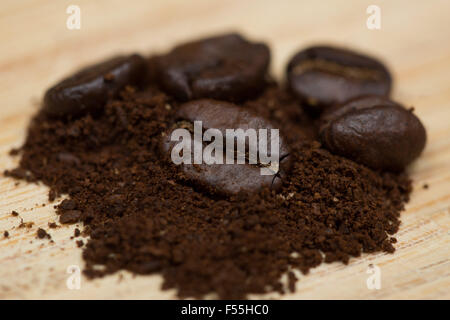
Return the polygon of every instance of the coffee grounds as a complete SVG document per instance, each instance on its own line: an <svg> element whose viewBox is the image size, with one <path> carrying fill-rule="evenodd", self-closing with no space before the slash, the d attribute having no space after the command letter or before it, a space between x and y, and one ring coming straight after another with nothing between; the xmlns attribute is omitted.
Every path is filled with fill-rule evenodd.
<svg viewBox="0 0 450 320"><path fill-rule="evenodd" d="M297 279L293 271L298 270L304 273L324 262L340 261L344 263L364 252L394 252L395 238L391 237L399 228L399 215L411 191L411 184L407 175L377 172L344 158L331 154L314 141L318 131L313 122L288 93L273 84L257 99L245 102L244 106L272 119L281 129L292 149L293 167L278 194L265 188L256 194L241 194L229 197L208 196L183 177L179 170L161 156L159 149L162 134L172 125L178 104L154 86L140 92L129 87L117 98L108 102L103 113L95 116L89 114L71 121L50 119L42 111L36 115L30 125L26 142L20 151L22 157L19 168L6 172L9 176L30 181L42 181L51 188L51 197L67 193L70 199L64 201L56 208L62 223L84 222L83 235L91 236L82 251L86 264L84 272L90 278L101 277L123 269L139 274L159 273L164 277L163 289L175 288L179 297L203 298L210 293L219 298L240 299L251 293L294 292ZM280 280L287 273L287 286Z"/></svg>

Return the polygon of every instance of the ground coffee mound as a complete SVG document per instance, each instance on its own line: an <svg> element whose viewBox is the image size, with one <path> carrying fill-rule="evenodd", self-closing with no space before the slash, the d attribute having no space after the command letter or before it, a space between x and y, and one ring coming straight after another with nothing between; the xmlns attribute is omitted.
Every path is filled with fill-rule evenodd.
<svg viewBox="0 0 450 320"><path fill-rule="evenodd" d="M281 129L292 150L292 170L277 193L266 188L255 194L240 194L228 197L212 197L203 193L183 177L179 170L161 157L158 148L161 136L172 124L178 103L154 86L140 92L128 86L118 98L108 101L103 113L95 115L88 114L72 121L51 119L43 111L36 115L30 125L27 139L21 151L20 167L5 174L30 181L42 181L51 188L51 199L60 194L70 195L57 208L61 223L84 222L83 234L91 236L82 252L86 263L85 274L90 277L99 277L123 269L141 274L160 273L164 278L163 288L176 288L179 296L200 298L213 292L220 298L244 298L250 293L257 293L294 291L296 279L293 270L305 272L323 262L341 261L345 263L364 252L386 251L393 252L394 235L400 223L399 214L411 190L410 180L404 174L379 173L342 157L331 154L314 141L318 129L291 96L275 85L271 85L259 98L243 103L244 107L271 118ZM288 287L279 280L287 273Z"/></svg>

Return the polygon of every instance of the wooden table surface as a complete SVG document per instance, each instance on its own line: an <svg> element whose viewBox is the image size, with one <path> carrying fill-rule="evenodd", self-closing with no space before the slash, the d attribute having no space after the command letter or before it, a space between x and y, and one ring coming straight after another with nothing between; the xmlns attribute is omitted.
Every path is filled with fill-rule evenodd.
<svg viewBox="0 0 450 320"><path fill-rule="evenodd" d="M409 106L413 106L428 130L428 143L423 156L410 167L415 189L406 210L403 214L395 254L382 253L351 259L349 266L338 263L322 265L299 280L296 293L282 296L286 299L322 298L403 299L417 298L450 299L450 127L450 1L377 1L373 0L339 1L263 1L259 0L203 1L144 0L140 1L105 0L99 1L1 0L0 11L0 164L1 170L14 167L19 159L8 156L9 149L22 145L28 120L37 109L43 93L54 81L83 65L120 52L137 51L147 53L168 49L179 41L227 30L238 30L253 38L270 42L273 55L272 67L276 76L281 77L287 59L298 49L313 43L330 43L350 46L383 58L391 68L395 77L394 97ZM53 205L47 204L47 187L22 182L17 186L12 179L0 177L0 232L8 230L11 236L5 240L0 233L0 298L78 299L93 298L117 299L136 298L174 298L174 291L160 291L161 276L134 276L125 272L89 282L82 276L80 289L70 290L65 283L70 275L66 270L70 265L83 266L81 251L70 238L75 226L63 227L51 231L55 244L35 238L37 228L57 220ZM81 8L81 30L68 30L66 8L73 3ZM381 8L381 30L368 30L366 8L373 3ZM379 290L369 290L366 283L370 263L380 268L381 286ZM35 222L31 229L17 229L20 219L9 214L15 209L26 222ZM422 188L427 182L429 189Z"/></svg>

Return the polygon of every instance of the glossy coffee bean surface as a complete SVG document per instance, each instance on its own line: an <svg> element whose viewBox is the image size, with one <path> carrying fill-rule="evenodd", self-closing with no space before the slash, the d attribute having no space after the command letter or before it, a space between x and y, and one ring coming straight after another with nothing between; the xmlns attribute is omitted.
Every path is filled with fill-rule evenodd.
<svg viewBox="0 0 450 320"><path fill-rule="evenodd" d="M225 150L227 133L225 129L241 129L246 130L250 128L257 130L262 129L274 129L273 125L267 120L232 103L209 99L199 99L181 105L176 115L177 124L168 133L163 139L162 146L163 152L169 156L175 144L170 138L172 131L180 127L192 127L194 121L202 121L203 130L216 129L222 133L224 140L224 164L184 164L180 165L182 171L189 181L193 181L194 185L212 193L227 195L243 192L251 193L259 191L262 187L268 187L275 191L281 187L282 179L288 172L290 165L288 153L288 148L280 136L279 162L279 172L275 175L261 175L261 167L257 165L245 164L225 164L226 151ZM246 145L246 151L249 145L247 140Z"/></svg>
<svg viewBox="0 0 450 320"><path fill-rule="evenodd" d="M165 90L180 100L184 101L201 98L211 98L229 101L237 101L245 99L256 94L263 88L270 60L270 50L265 44L250 42L238 34L228 34L220 36L203 39L178 46L166 55L159 57L158 66L161 83Z"/></svg>
<svg viewBox="0 0 450 320"><path fill-rule="evenodd" d="M90 112L95 112L102 109L108 98L116 96L122 88L128 85L132 85L137 86L144 80L146 72L146 64L145 59L136 54L126 56L118 56L110 59L104 62L89 66L71 76L66 78L47 90L44 97L43 108L46 113L52 116L58 117L83 115Z"/></svg>
<svg viewBox="0 0 450 320"><path fill-rule="evenodd" d="M291 59L287 67L287 76L288 84L292 92L311 110L316 113L319 113L330 106L341 103L358 96L371 94L376 95L388 96L391 89L391 75L385 66L379 61L371 57L367 56L345 49L326 46L315 46L299 52Z"/></svg>
<svg viewBox="0 0 450 320"><path fill-rule="evenodd" d="M349 100L343 103L332 106L328 108L321 114L320 119L320 127L319 131L322 131L322 128L328 125L330 121L339 117L351 111L369 108L377 105L392 106L402 106L394 101L388 98L383 96L373 95L364 95Z"/></svg>
<svg viewBox="0 0 450 320"><path fill-rule="evenodd" d="M425 146L426 140L426 132L423 125L413 112L392 101L379 101L373 97L369 98L363 97L359 105L357 100L353 100L331 112L323 114L320 129L320 138L323 145L333 153L341 155L372 168L391 171L401 171L421 154Z"/></svg>

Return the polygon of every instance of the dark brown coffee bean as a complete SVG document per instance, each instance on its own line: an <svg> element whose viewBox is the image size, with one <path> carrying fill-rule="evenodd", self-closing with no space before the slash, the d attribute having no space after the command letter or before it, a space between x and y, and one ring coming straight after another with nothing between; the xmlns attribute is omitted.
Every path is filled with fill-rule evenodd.
<svg viewBox="0 0 450 320"><path fill-rule="evenodd" d="M348 105L344 105L339 109L335 109L333 113L324 114L325 120L321 127L320 137L324 146L332 152L346 157L375 169L400 171L421 154L426 142L426 131L419 119L410 111L392 101L374 105L372 103L382 102L373 97L369 98L364 97L360 105L355 101L350 101Z"/></svg>
<svg viewBox="0 0 450 320"><path fill-rule="evenodd" d="M245 109L237 105L223 101L208 99L201 99L182 104L176 114L176 120L186 120L192 123L195 121L202 121L203 127L205 129L214 128L220 130L225 139L227 135L226 129L241 129L246 130L251 128L255 130L264 129L278 129L273 126L271 122L255 113ZM282 137L280 137L280 153L281 157L289 153L286 144L282 141Z"/></svg>
<svg viewBox="0 0 450 320"><path fill-rule="evenodd" d="M67 116L75 116L87 113L101 110L108 98L117 95L119 91L127 85L139 85L144 79L147 66L144 58L136 54L128 56L118 56L101 63L90 66L63 80L51 88L46 91L44 98L43 107L47 114L58 117Z"/></svg>
<svg viewBox="0 0 450 320"><path fill-rule="evenodd" d="M345 102L350 99L358 96L370 94L388 96L391 89L391 75L385 66L380 62L375 59L349 50L331 47L321 46L309 48L298 53L291 59L287 67L287 77L290 89L300 99L305 102L310 109L316 112L320 112L332 105Z"/></svg>
<svg viewBox="0 0 450 320"><path fill-rule="evenodd" d="M270 52L267 46L261 43L251 43L238 34L227 34L224 35L200 40L184 44L176 47L168 54L159 58L158 63L161 83L165 89L179 99L184 101L199 98L211 98L232 101L242 100L258 92L264 85L270 59Z"/></svg>
<svg viewBox="0 0 450 320"><path fill-rule="evenodd" d="M341 104L335 105L324 110L320 117L320 127L319 132L323 130L323 128L327 126L329 122L341 116L350 111L364 109L372 107L377 105L392 106L399 106L401 105L383 96L373 95L364 95L349 100Z"/></svg>
<svg viewBox="0 0 450 320"><path fill-rule="evenodd" d="M170 130L164 139L162 147L165 153L170 154L176 142L171 141L171 132L178 127L192 128L194 121L202 121L203 130L217 129L223 134L223 149L224 164L181 164L181 168L187 179L194 182L199 188L218 194L235 194L241 191L246 192L255 192L264 187L269 187L276 191L282 184L281 178L286 174L290 166L288 153L288 149L280 135L279 140L279 171L274 175L261 175L259 162L253 165L246 160L246 164L226 164L226 144L227 134L226 129L255 129L258 133L258 129L267 129L270 140L270 129L275 129L271 123L256 114L231 103L208 99L201 99L182 104L176 115L177 125L174 129ZM250 143L247 138L245 151L249 150ZM194 159L194 150L192 146L192 159ZM268 147L271 152L270 148L270 141Z"/></svg>

